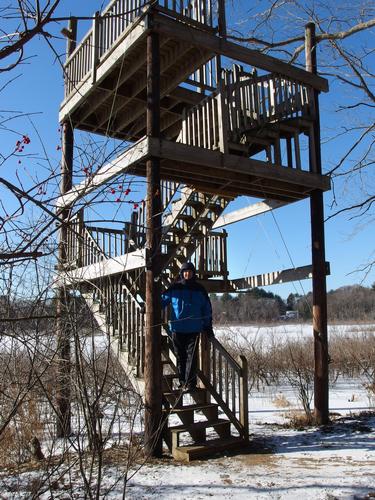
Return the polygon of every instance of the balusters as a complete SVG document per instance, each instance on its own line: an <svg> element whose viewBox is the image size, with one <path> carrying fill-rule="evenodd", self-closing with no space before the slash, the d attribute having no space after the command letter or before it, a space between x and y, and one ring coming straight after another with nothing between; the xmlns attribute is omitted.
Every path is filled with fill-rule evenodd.
<svg viewBox="0 0 375 500"><path fill-rule="evenodd" d="M248 408L247 404L248 394L247 378L248 376L246 359L241 355L239 362L235 361L220 343L215 339L208 341L204 336L201 340L201 355L200 368L205 378L211 387L211 396L220 404L227 415L243 437L248 438Z"/></svg>

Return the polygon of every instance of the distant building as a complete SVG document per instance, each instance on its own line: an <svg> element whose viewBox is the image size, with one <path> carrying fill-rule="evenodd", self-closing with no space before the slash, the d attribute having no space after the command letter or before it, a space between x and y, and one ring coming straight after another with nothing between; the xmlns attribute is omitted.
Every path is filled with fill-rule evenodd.
<svg viewBox="0 0 375 500"><path fill-rule="evenodd" d="M286 313L284 315L280 316L280 320L286 321L290 320L294 320L299 318L299 312L297 311L293 311L293 310L291 311L286 311Z"/></svg>

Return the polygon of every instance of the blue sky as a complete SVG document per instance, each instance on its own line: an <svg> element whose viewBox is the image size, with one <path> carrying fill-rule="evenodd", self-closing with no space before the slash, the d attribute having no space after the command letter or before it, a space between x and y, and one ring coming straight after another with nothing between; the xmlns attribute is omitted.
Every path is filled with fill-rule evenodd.
<svg viewBox="0 0 375 500"><path fill-rule="evenodd" d="M30 114L30 118L21 118L7 122L8 132L0 128L0 152L4 155L11 151L20 134L27 134L32 140L26 151L35 155L32 159L11 158L2 165L2 176L14 180L17 172L26 184L33 182L30 175L43 177L48 166L58 169L61 152L56 149L60 142L58 111L63 95L63 80L60 64L43 38L36 38L27 48L28 61L9 73L0 73L0 116L10 116L3 111L12 110ZM309 264L311 260L309 201L305 200L249 220L228 227L229 262L230 276L235 277L260 273ZM357 220L349 220L350 215L343 215L326 222L326 256L331 265L331 275L327 280L328 289L361 282L368 287L375 281L374 269L364 280L364 274L353 272L370 259L374 259L375 237L372 223L364 224L359 232ZM349 125L358 118L338 115L332 111L333 105L340 96L340 87L334 84L333 92L321 98L322 122L322 135L323 139L345 124L346 119ZM101 6L101 2L92 0L84 2L64 1L57 15L90 15ZM323 144L323 167L328 171L348 144L348 137L339 141ZM311 289L310 281L306 280L300 283L271 287L268 289L285 297L291 292L305 293ZM50 40L59 55L65 51L65 39L58 33L63 25L49 27L58 37ZM357 197L360 187L352 180L345 195L348 199ZM247 205L255 200L240 198L233 203L231 210ZM332 193L325 193L325 215L330 213ZM0 187L3 203L10 207L14 203ZM126 218L130 210L130 204L120 208L119 218ZM336 187L338 195L344 186L339 183ZM89 23L85 22L81 32L89 29ZM9 79L16 77L14 81L3 87ZM43 149L47 152L48 163L44 157ZM135 192L133 200L137 201L138 196Z"/></svg>

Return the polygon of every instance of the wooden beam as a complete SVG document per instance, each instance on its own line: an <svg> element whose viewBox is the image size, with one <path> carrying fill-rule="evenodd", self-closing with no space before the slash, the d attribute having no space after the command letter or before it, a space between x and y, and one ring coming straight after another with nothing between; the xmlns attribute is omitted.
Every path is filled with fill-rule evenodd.
<svg viewBox="0 0 375 500"><path fill-rule="evenodd" d="M159 278L161 271L161 243L162 221L161 216L162 210L160 184L160 157L150 155L146 162L146 177L147 185L146 208L146 247L147 249L145 302L146 306L145 349L145 361L144 370L145 390L144 401L145 405L144 428L144 444L146 453L155 457L162 457L162 375L161 352L161 283ZM147 135L158 141L160 134L160 105L161 87L160 74L161 70L160 57L160 42L158 33L152 32L147 36Z"/></svg>
<svg viewBox="0 0 375 500"><path fill-rule="evenodd" d="M245 207L222 215L217 219L212 228L212 229L216 229L241 221L264 213L288 204L287 202L283 202L272 200L265 200L260 202L249 205Z"/></svg>
<svg viewBox="0 0 375 500"><path fill-rule="evenodd" d="M56 386L57 384L56 399L56 432L58 438L66 438L70 436L71 432L71 374L72 370L71 351L71 342L72 334L69 315L70 303L70 298L64 286L61 284L56 293L56 310L57 320L56 325L57 347ZM68 120L62 124L62 152L61 167L60 190L63 195L72 188L73 172L74 142L74 130L71 122ZM68 253L68 229L67 224L62 224L59 230L58 259L58 269L62 270L67 261ZM71 55L76 46L77 20L71 17L68 28L71 37L67 39L67 58ZM69 216L69 208L67 207L60 212L60 218L66 221Z"/></svg>
<svg viewBox="0 0 375 500"><path fill-rule="evenodd" d="M242 173L255 176L261 179L277 180L312 188L326 190L330 190L330 181L328 177L321 175L315 175L309 172L292 170L275 164L271 166L264 162L229 154L224 155L219 152L197 147L190 146L165 140L156 141L150 138L150 153L176 162L189 163L206 167L213 167L218 170L226 170L235 173Z"/></svg>
<svg viewBox="0 0 375 500"><path fill-rule="evenodd" d="M234 291L237 291L279 284L306 279L312 278L312 271L313 273L312 265L306 265L306 266L260 274L236 279L228 280L229 287ZM325 263L325 274L330 274L329 263Z"/></svg>
<svg viewBox="0 0 375 500"><path fill-rule="evenodd" d="M199 281L209 293L234 293L249 290L258 287L262 287L280 284L312 278L312 265L307 265L305 266L266 273L240 278L228 280L218 279L203 279ZM325 271L326 275L330 275L330 266L329 262L325 262Z"/></svg>
<svg viewBox="0 0 375 500"><path fill-rule="evenodd" d="M80 268L72 270L65 270L60 272L54 285L54 287L59 286L73 286L78 283L91 282L104 277L107 277L145 267L145 249L140 249L121 256L116 257L103 260L103 261Z"/></svg>
<svg viewBox="0 0 375 500"><path fill-rule="evenodd" d="M72 188L57 200L56 205L59 209L76 203L81 198L129 169L141 160L145 159L148 153L149 148L148 146L149 138L144 138L133 145L118 157L114 160L106 164L102 167L94 174Z"/></svg>
<svg viewBox="0 0 375 500"><path fill-rule="evenodd" d="M263 54L259 51L253 50L221 38L215 35L195 29L181 23L176 24L173 20L157 14L155 18L153 29L162 34L175 39L179 39L199 47L203 47L217 55L222 55L267 71L274 72L292 78L309 85L320 91L328 92L328 80L281 61L276 58Z"/></svg>
<svg viewBox="0 0 375 500"><path fill-rule="evenodd" d="M168 160L163 160L161 174L164 178L189 184L199 191L226 196L233 197L241 195L253 196L258 198L262 198L266 197L281 201L296 201L305 198L311 190L307 189L302 185L290 185L277 181L267 185L258 177L238 172L234 178L232 172L216 169L212 167L203 166L199 169L187 163L178 162L178 170L174 161Z"/></svg>
<svg viewBox="0 0 375 500"><path fill-rule="evenodd" d="M146 137L128 149L116 159L101 167L96 174L75 186L68 192L57 200L58 209L76 203L79 199L126 171L145 176L144 162L151 155L163 159L161 173L164 178L166 174L174 176L178 180L186 182L195 179L194 183L205 185L204 189L213 189L215 193L222 185L223 195L226 189L233 188L233 192L228 192L228 196L235 196L242 192L249 195L253 192L256 197L264 197L264 193L270 198L282 201L291 201L304 198L313 189L329 190L330 186L330 181L328 177L308 172L287 168L277 165L271 165L261 161L228 154L224 155L219 152L201 148L189 146L171 141ZM240 181L244 184L241 188Z"/></svg>
<svg viewBox="0 0 375 500"><path fill-rule="evenodd" d="M329 423L329 362L327 316L327 299L326 278L324 270L325 264L324 204L322 190L313 190L310 200L311 224L311 239L313 274L312 290L313 300L313 324L315 368L314 379L314 413L317 424L323 425ZM315 117L312 133L309 138L310 168L319 174L322 172L319 101L318 91L314 91L313 97L314 101ZM317 74L317 48L314 23L307 23L305 30L306 69L313 74Z"/></svg>

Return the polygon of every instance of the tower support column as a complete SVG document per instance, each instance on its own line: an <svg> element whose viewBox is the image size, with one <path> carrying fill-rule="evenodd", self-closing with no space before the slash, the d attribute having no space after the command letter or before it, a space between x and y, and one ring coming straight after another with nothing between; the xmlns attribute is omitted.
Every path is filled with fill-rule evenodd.
<svg viewBox="0 0 375 500"><path fill-rule="evenodd" d="M161 437L162 425L162 402L161 379L162 375L161 356L161 288L160 283L161 261L161 216L160 175L160 159L152 156L146 163L147 196L146 201L146 219L147 223L146 238L147 259L146 268L146 317L145 340L145 444L146 452L153 456L162 456L162 441ZM159 139L160 133L160 64L159 35L152 31L147 38L147 136Z"/></svg>
<svg viewBox="0 0 375 500"><path fill-rule="evenodd" d="M56 308L57 322L56 328L57 332L57 395L56 399L57 415L57 422L56 429L58 437L68 437L71 433L71 327L69 315L69 296L64 286L60 286L57 292ZM62 149L61 172L60 191L62 196L72 188L73 172L74 132L71 122L67 121L62 124ZM68 229L66 222L69 216L69 208L65 207L58 215L62 221L59 235L58 256L58 268L61 276L64 271L67 260ZM76 46L77 22L76 18L70 18L69 25L67 31L67 58L73 52Z"/></svg>
<svg viewBox="0 0 375 500"><path fill-rule="evenodd" d="M327 301L326 278L325 247L323 191L316 190L311 193L310 202L311 224L312 258L313 277L312 277L313 311L314 357L315 363L314 386L314 411L315 419L318 424L326 424L329 420L329 365L327 319ZM315 115L312 133L310 137L310 170L322 174L320 136L319 93L314 88L313 93L313 103ZM307 23L305 30L306 71L317 74L317 67L315 28L315 23Z"/></svg>

